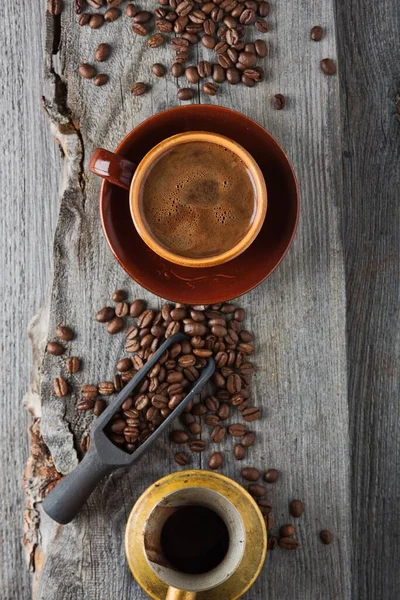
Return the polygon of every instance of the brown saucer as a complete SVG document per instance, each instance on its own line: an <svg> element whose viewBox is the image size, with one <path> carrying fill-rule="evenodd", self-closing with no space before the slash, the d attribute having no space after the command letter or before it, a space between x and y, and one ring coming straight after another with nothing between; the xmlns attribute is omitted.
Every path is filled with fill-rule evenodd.
<svg viewBox="0 0 400 600"><path fill-rule="evenodd" d="M101 218L104 232L114 256L130 276L141 285L157 295L170 300L190 304L207 304L220 302L242 295L258 285L271 274L285 256L292 242L297 226L299 210L299 191L293 170L285 153L273 137L257 123L237 112L223 107L208 105L188 105L167 110L149 118L127 135L115 151L137 164L152 147L164 139L178 133L195 130L216 132L229 137L240 144L251 153L258 163L264 175L268 192L269 203L265 222L258 236L248 249L235 259L216 267L202 268L183 267L166 261L153 252L142 240L136 231L130 215L128 192L105 181L101 185L100 202Z"/></svg>

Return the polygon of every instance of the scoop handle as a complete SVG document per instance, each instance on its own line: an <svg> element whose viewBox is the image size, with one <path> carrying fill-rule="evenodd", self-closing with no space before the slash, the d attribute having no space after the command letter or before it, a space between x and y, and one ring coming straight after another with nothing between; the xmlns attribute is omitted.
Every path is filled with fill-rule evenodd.
<svg viewBox="0 0 400 600"><path fill-rule="evenodd" d="M73 520L98 484L105 476L113 471L115 467L101 463L93 444L89 449L86 455L76 468L62 479L43 501L43 509L52 519L61 524L66 524Z"/></svg>

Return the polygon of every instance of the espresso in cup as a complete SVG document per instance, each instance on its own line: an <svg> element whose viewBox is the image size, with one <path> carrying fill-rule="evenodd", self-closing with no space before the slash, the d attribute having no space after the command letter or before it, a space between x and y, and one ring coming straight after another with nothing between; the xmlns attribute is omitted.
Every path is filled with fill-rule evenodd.
<svg viewBox="0 0 400 600"><path fill-rule="evenodd" d="M195 259L207 258L220 255L233 249L248 233L253 223L256 212L257 202L255 183L247 166L237 154L228 148L218 144L206 141L191 141L170 147L156 159L143 177L139 194L139 207L146 227L150 235L163 247L174 254Z"/></svg>

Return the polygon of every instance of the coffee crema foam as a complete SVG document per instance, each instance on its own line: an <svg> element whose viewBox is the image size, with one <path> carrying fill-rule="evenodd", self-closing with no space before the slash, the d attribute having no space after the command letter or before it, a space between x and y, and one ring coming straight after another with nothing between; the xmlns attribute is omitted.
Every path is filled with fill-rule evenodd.
<svg viewBox="0 0 400 600"><path fill-rule="evenodd" d="M256 208L256 194L253 179L245 164L235 153L224 147L214 143L197 141L180 144L168 150L152 165L143 181L140 192L141 211L148 229L158 242L173 253L190 258L206 258L218 255L231 249L246 235L253 221Z"/></svg>

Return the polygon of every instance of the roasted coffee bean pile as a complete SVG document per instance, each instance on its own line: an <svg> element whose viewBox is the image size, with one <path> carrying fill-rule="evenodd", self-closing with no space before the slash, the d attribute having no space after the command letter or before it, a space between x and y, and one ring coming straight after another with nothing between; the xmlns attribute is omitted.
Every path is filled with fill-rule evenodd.
<svg viewBox="0 0 400 600"><path fill-rule="evenodd" d="M109 387L105 381L95 389L90 386L90 398L87 394L86 385L82 390L82 400L78 408L85 410L95 407L97 394L118 392L149 359L166 338L178 332L185 332L190 338L170 347L150 372L134 395L126 400L121 410L111 422L108 433L111 440L129 452L133 452L163 421L180 403L197 380L209 357L214 356L216 369L212 379L213 394L201 401L187 405L180 419L183 429L170 432L170 440L172 444L187 445L192 453L202 452L206 447L206 442L198 437L202 432L201 416L210 429L210 441L218 445L229 435L235 440L234 455L240 460L246 456L247 450L255 441L255 434L242 423L224 424L235 409L246 424L260 418L260 409L251 405L251 379L255 369L249 358L254 352L253 335L243 328L244 310L231 303L193 306L164 304L159 312L146 307L145 303L138 299L131 303L127 302L124 293L119 290L113 294L114 307L105 306L95 316L99 322L106 323L109 334L116 334L124 328L126 319L135 319L126 331L125 348L127 356L117 362L115 379ZM187 465L191 458L182 451L174 456L178 465ZM212 462L216 469L223 456L216 453ZM102 405L96 407L98 413Z"/></svg>

